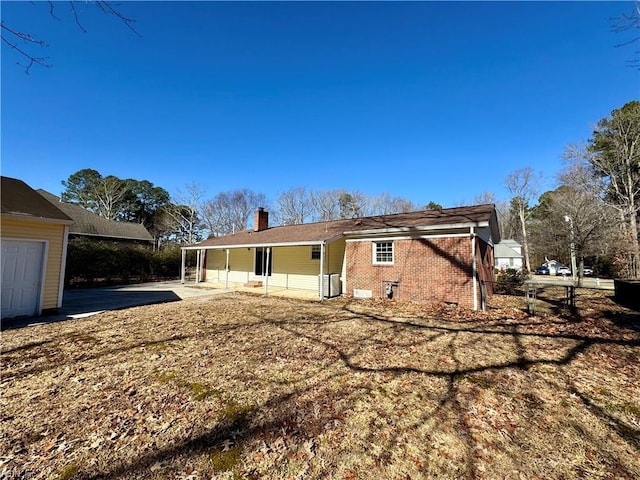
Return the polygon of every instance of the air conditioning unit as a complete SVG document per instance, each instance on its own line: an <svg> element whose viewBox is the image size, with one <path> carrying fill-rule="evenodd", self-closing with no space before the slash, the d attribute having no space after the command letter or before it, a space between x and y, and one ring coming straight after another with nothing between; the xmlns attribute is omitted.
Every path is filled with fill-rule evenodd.
<svg viewBox="0 0 640 480"><path fill-rule="evenodd" d="M326 274L322 276L323 284L323 296L326 298L334 297L341 294L341 287L340 274Z"/></svg>

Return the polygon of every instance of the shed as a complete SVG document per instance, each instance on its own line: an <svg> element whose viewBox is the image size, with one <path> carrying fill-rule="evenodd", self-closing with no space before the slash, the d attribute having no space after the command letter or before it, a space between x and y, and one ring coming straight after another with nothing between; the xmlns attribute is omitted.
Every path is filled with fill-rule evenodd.
<svg viewBox="0 0 640 480"><path fill-rule="evenodd" d="M31 316L54 312L62 306L67 245L69 228L72 219L45 199L23 181L7 177L1 177L1 262L2 268L1 303L1 315L3 319L21 316Z"/></svg>

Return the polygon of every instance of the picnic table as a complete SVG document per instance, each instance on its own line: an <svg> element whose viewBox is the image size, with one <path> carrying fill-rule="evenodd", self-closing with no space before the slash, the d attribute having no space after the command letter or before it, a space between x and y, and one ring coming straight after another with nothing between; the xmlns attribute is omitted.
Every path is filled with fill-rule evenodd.
<svg viewBox="0 0 640 480"><path fill-rule="evenodd" d="M563 280L552 280L546 281L532 280L527 280L524 282L525 300L528 313L532 314L536 314L536 302L539 290L550 287L564 287L565 291L564 300L565 306L571 310L575 309L575 292L576 286L573 281Z"/></svg>

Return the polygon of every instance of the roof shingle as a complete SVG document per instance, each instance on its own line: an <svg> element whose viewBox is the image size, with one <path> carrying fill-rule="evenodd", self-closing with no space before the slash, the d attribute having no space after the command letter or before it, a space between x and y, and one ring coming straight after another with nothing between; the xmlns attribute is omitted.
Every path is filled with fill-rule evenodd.
<svg viewBox="0 0 640 480"><path fill-rule="evenodd" d="M254 245L292 244L301 243L318 243L329 240L345 234L355 234L372 230L431 230L448 226L495 221L495 209L493 205L478 205L467 207L460 207L438 210L427 210L405 213L357 218L304 224L272 227L259 231L247 230L224 236L208 239L196 245L203 247Z"/></svg>
<svg viewBox="0 0 640 480"><path fill-rule="evenodd" d="M36 191L41 197L61 210L75 222L70 227L69 233L79 235L87 235L118 239L146 241L152 241L153 237L144 226L145 225L129 222L123 222L106 219L96 214L85 209L79 205L71 203L63 202L56 196L42 189Z"/></svg>
<svg viewBox="0 0 640 480"><path fill-rule="evenodd" d="M45 199L27 184L21 180L2 176L0 185L1 207L1 214L41 220L58 220L62 223L71 223L71 218L58 208Z"/></svg>

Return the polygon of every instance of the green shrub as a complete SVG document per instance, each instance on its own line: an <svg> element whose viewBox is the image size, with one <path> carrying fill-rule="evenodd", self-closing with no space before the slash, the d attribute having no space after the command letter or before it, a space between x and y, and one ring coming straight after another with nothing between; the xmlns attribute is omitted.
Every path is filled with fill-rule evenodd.
<svg viewBox="0 0 640 480"><path fill-rule="evenodd" d="M92 240L84 238L74 238L69 241L67 256L65 283L67 287L82 287L157 280L179 277L181 262L181 251L179 246L172 246L163 250L155 251L148 247L139 245L125 245L109 242Z"/></svg>

